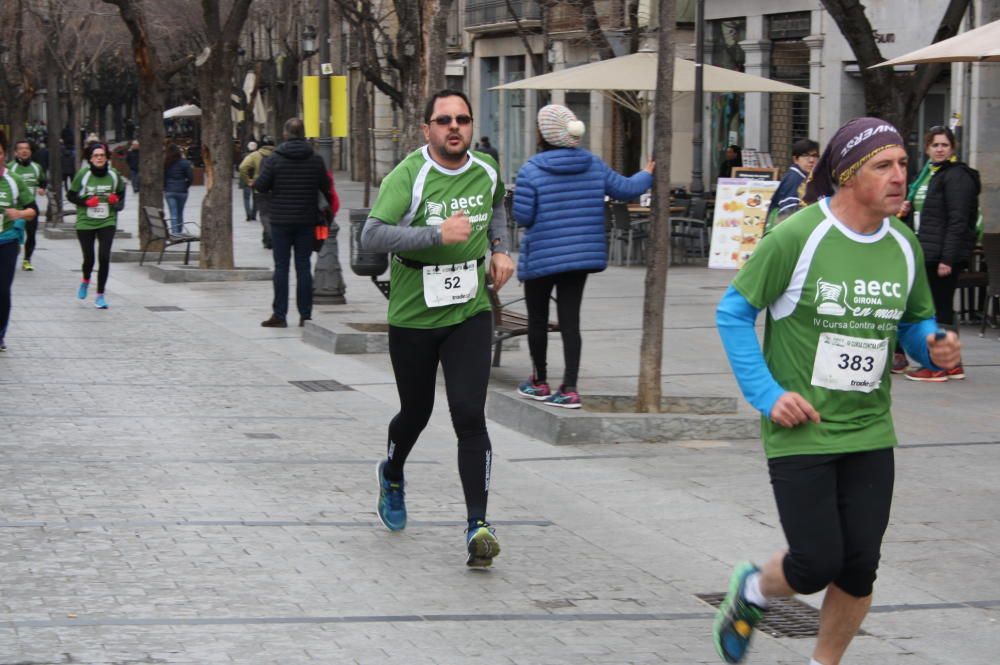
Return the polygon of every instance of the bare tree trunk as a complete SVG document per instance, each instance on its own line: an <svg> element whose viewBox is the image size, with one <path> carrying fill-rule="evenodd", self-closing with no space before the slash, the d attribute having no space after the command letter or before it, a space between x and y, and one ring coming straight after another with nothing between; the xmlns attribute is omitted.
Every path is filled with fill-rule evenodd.
<svg viewBox="0 0 1000 665"><path fill-rule="evenodd" d="M887 120L896 126L906 141L914 126L920 107L931 85L938 79L946 63L920 64L913 74L907 77L898 77L891 67L869 68L885 60L874 38L874 32L866 14L864 6L856 0L821 0L824 7L834 20L857 58L864 89L866 113ZM971 0L949 0L932 42L940 41L955 35Z"/></svg>
<svg viewBox="0 0 1000 665"><path fill-rule="evenodd" d="M220 20L218 3L213 0L202 0L206 32L210 39L209 54L197 71L202 112L202 139L206 189L202 207L200 268L229 269L234 268L232 217L233 152L232 147L233 131L231 105L231 86L236 60L237 43L252 0L235 0L224 25Z"/></svg>
<svg viewBox="0 0 1000 665"><path fill-rule="evenodd" d="M396 40L396 55L399 62L399 86L400 98L397 102L399 109L400 146L403 156L422 145L423 139L420 129L423 102L427 95L427 67L426 52L422 45L424 25L426 18L423 9L424 0L394 0L399 24Z"/></svg>
<svg viewBox="0 0 1000 665"><path fill-rule="evenodd" d="M368 208L370 200L370 185L372 177L372 158L370 124L369 120L370 112L369 94L367 81L362 80L357 87L355 99L355 121L354 126L357 139L355 146L355 158L356 174L355 179L365 183L363 206Z"/></svg>
<svg viewBox="0 0 1000 665"><path fill-rule="evenodd" d="M62 152L60 144L60 136L63 123L62 110L59 105L58 92L59 74L54 64L54 58L50 50L46 48L46 71L47 79L46 83L47 91L46 95L49 154L49 183L46 220L49 225L61 223L63 204L63 183L64 175L62 171Z"/></svg>
<svg viewBox="0 0 1000 665"><path fill-rule="evenodd" d="M78 90L78 85L71 84L69 123L73 131L73 135L74 139L73 144L77 165L79 165L84 156L82 149L83 147L80 129L81 125L80 115L83 104L82 94ZM109 156L109 165L110 163L110 154Z"/></svg>
<svg viewBox="0 0 1000 665"><path fill-rule="evenodd" d="M140 211L138 228L139 232L139 248L144 247L150 238L150 230L147 219L141 212L142 208L147 206L157 208L163 208L163 184L164 168L163 149L165 141L165 132L162 118L166 102L166 88L159 76L145 77L140 69L137 110L139 129L138 136L140 147L140 184L139 201Z"/></svg>
<svg viewBox="0 0 1000 665"><path fill-rule="evenodd" d="M426 20L425 25L424 44L426 49L427 75L427 83L426 98L438 90L445 88L446 81L447 43L447 21L452 4L452 0L426 0L425 9Z"/></svg>
<svg viewBox="0 0 1000 665"><path fill-rule="evenodd" d="M669 206L672 118L672 99L674 52L675 6L674 0L659 0L659 17L657 90L661 91L656 100L654 157L658 166L654 175L652 222L650 235L643 307L642 337L640 347L637 412L659 412L662 390L662 366L664 318L670 243Z"/></svg>
<svg viewBox="0 0 1000 665"><path fill-rule="evenodd" d="M138 112L140 151L140 210L145 206L163 208L163 149L165 136L163 125L167 86L170 78L192 60L189 55L168 66L163 66L158 58L154 41L150 36L146 17L140 0L103 0L108 4L118 7L120 15L132 38L133 56L136 64L138 80L137 108ZM150 231L145 216L140 213L138 227L141 248L149 241ZM74 134L78 131L74 126Z"/></svg>

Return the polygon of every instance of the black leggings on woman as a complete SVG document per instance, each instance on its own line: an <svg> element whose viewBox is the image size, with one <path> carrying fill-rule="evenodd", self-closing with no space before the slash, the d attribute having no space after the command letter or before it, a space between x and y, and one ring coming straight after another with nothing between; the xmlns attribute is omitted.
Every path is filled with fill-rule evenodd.
<svg viewBox="0 0 1000 665"><path fill-rule="evenodd" d="M110 226L98 229L88 230L77 229L77 235L83 254L82 273L84 281L90 281L95 260L94 244L96 239L98 249L97 255L98 267L98 277L97 294L105 293L105 288L109 274L112 243L115 235L116 227Z"/></svg>
<svg viewBox="0 0 1000 665"><path fill-rule="evenodd" d="M490 371L492 330L492 313L486 310L457 325L431 329L418 329L389 326L389 350L400 401L400 411L389 424L388 459L384 472L387 479L397 482L403 481L403 467L407 457L431 417L435 396L437 369L440 363L444 372L446 392L454 429L458 439L458 468L466 502L469 520L485 520L491 465L491 443L486 429L485 404Z"/></svg>
<svg viewBox="0 0 1000 665"><path fill-rule="evenodd" d="M959 275L967 266L967 262L961 261L953 265L950 274L944 277L939 276L937 272L939 262L926 262L926 271L930 288L936 311L936 319L939 324L947 326L954 326L955 322L954 315L954 299Z"/></svg>
<svg viewBox="0 0 1000 665"><path fill-rule="evenodd" d="M564 365L563 390L576 391L582 344L580 329L580 315L583 293L588 273L584 271L570 271L524 281L525 300L528 314L528 335L529 349L534 369L534 377L539 383L547 379L547 343L550 297L554 287L556 292L558 320L564 348Z"/></svg>

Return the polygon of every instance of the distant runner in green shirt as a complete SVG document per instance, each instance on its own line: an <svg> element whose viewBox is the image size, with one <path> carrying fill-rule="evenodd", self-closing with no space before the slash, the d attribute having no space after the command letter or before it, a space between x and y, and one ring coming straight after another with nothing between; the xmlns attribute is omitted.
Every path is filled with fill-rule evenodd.
<svg viewBox="0 0 1000 665"><path fill-rule="evenodd" d="M361 239L366 250L395 253L391 264L391 290L388 315L390 352L401 408L389 425L387 458L377 463L378 517L389 530L402 530L406 524L403 466L432 413L438 364L443 367L449 407L458 442L458 466L467 508L468 528L466 532L467 566L487 567L501 550L493 529L485 519L493 453L485 422L485 401L490 372L492 317L486 286L485 254L490 253L489 272L494 290L499 290L513 273L503 201L504 189L495 160L490 155L470 151L473 119L471 105L463 93L445 89L434 94L425 107L423 133L428 144L408 155L384 180Z"/></svg>
<svg viewBox="0 0 1000 665"><path fill-rule="evenodd" d="M892 497L896 438L890 412L890 358L897 336L910 355L935 368L951 368L961 359L957 335L938 331L920 245L911 230L894 217L906 194L907 158L902 138L892 125L877 118L857 118L836 132L812 173L803 200L808 206L765 235L726 293L716 312L719 332L740 387L748 401L762 413L762 436L778 513L789 546L759 568L748 561L737 566L712 629L716 648L723 660L732 664L744 659L753 628L769 608L769 599L826 590L812 665L838 665L868 610ZM767 310L763 354L754 331L754 321L762 308Z"/></svg>
<svg viewBox="0 0 1000 665"><path fill-rule="evenodd" d="M34 195L44 196L47 188L47 175L45 169L38 163L32 160L32 143L26 139L20 139L14 144L14 159L7 164L8 171L20 177L30 191L34 200ZM26 221L25 228L26 236L24 246L24 255L22 263L22 269L29 272L34 270L31 260L36 244L38 221L36 217Z"/></svg>
<svg viewBox="0 0 1000 665"><path fill-rule="evenodd" d="M111 249L116 230L117 215L124 207L126 189L125 181L108 162L108 146L97 142L88 148L87 160L89 165L85 165L74 177L67 195L68 200L77 205L76 230L83 254L82 277L77 293L78 299L86 299L95 260L94 245L98 244L98 282L95 306L99 309L107 309L105 290L110 268Z"/></svg>

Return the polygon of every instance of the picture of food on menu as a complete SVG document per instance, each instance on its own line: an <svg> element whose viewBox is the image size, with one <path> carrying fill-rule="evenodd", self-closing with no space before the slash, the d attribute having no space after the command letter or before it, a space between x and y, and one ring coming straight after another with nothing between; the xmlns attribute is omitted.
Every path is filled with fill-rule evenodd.
<svg viewBox="0 0 1000 665"><path fill-rule="evenodd" d="M738 269L751 256L763 234L769 205L774 192L780 183L776 181L765 181L731 178L718 180L709 263L710 268Z"/></svg>

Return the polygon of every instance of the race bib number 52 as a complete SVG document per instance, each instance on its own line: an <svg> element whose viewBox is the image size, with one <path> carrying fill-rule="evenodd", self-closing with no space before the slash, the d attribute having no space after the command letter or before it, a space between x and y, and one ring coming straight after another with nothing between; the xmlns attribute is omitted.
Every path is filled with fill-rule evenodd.
<svg viewBox="0 0 1000 665"><path fill-rule="evenodd" d="M817 347L811 383L816 386L834 390L849 391L872 392L880 386L888 355L888 339L868 339L829 333L821 333Z"/></svg>
<svg viewBox="0 0 1000 665"><path fill-rule="evenodd" d="M428 266L423 267L423 282L425 302L428 307L438 307L467 302L476 296L478 289L478 278L477 261L472 261L452 265Z"/></svg>

